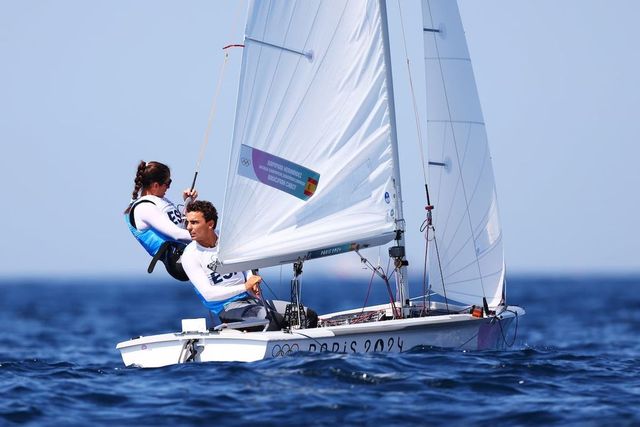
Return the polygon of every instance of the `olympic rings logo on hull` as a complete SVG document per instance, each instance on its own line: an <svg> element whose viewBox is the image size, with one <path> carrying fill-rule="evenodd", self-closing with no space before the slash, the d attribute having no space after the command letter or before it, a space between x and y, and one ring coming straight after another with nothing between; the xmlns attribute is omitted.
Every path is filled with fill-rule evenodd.
<svg viewBox="0 0 640 427"><path fill-rule="evenodd" d="M299 347L298 344L293 343L295 344L290 345L288 344L284 344L281 346L277 344L272 348L272 357L283 357L283 356L291 354L291 353L299 351Z"/></svg>

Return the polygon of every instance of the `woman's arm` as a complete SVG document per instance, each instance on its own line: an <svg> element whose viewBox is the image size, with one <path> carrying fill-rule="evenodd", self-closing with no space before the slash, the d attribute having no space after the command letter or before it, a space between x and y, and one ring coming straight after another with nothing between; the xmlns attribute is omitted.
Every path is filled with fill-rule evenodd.
<svg viewBox="0 0 640 427"><path fill-rule="evenodd" d="M150 228L156 230L166 236L176 240L191 241L190 233L185 229L175 224L152 203L140 203L135 207L134 216L136 226L140 231Z"/></svg>

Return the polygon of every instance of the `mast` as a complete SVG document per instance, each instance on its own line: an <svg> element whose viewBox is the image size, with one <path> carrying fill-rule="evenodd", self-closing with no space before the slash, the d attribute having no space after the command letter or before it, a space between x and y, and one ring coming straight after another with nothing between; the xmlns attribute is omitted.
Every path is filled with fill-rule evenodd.
<svg viewBox="0 0 640 427"><path fill-rule="evenodd" d="M409 289L407 269L408 264L405 254L405 223L403 215L401 185L399 162L398 144L396 126L395 101L393 87L392 66L391 61L389 36L386 4L386 0L379 0L381 19L382 37L384 45L384 58L387 77L387 90L389 113L391 132L390 131L393 162L393 178L396 195L396 213L395 217L396 231L396 246L391 248L389 253L395 260L398 273L396 275L397 297L404 308L409 298Z"/></svg>

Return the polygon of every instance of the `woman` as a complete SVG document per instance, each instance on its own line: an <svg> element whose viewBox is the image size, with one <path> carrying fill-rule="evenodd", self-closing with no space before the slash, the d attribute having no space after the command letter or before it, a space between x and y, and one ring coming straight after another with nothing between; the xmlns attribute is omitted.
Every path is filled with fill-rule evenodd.
<svg viewBox="0 0 640 427"><path fill-rule="evenodd" d="M179 280L188 280L179 262L179 258L184 248L191 240L189 232L184 228L182 214L179 210L165 195L171 184L170 170L168 166L154 161L147 163L141 161L137 169L131 203L125 211L125 219L133 235L153 258L148 270L152 272L156 262L161 259L170 275ZM188 198L194 199L198 196L196 191L186 190L182 192L184 201Z"/></svg>

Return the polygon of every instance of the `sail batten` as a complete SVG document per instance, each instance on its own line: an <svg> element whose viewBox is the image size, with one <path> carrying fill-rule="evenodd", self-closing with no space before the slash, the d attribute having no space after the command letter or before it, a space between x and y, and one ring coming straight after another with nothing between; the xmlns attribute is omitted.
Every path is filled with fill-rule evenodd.
<svg viewBox="0 0 640 427"><path fill-rule="evenodd" d="M245 33L249 41L244 48L230 165L220 227L219 260L221 272L260 267L339 253L357 248L383 244L393 239L397 212L395 208L396 193L393 183L392 129L387 91L388 80L384 54L379 3L373 0L364 2L310 0L303 2L283 0L275 2L251 2Z"/></svg>
<svg viewBox="0 0 640 427"><path fill-rule="evenodd" d="M300 55L305 57L309 60L313 60L313 53L310 51L306 51L298 50L285 46L267 42L267 41L257 39L249 36L245 36L245 41L249 41L263 45L268 46L288 52Z"/></svg>

